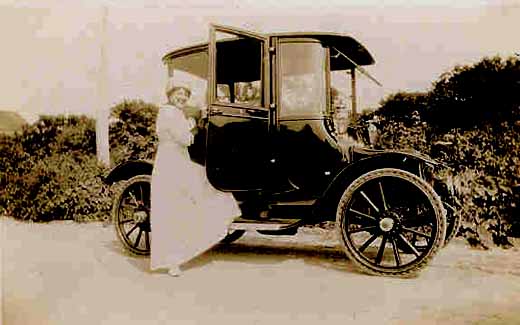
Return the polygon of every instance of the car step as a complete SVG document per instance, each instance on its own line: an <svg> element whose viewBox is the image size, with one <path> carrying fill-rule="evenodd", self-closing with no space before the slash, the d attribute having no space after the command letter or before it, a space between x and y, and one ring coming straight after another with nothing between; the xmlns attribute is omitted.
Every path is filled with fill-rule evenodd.
<svg viewBox="0 0 520 325"><path fill-rule="evenodd" d="M303 223L303 219L276 219L272 218L268 219L254 219L237 218L230 226L230 230L243 230L266 231L278 231L290 228L297 226L302 223Z"/></svg>
<svg viewBox="0 0 520 325"><path fill-rule="evenodd" d="M306 207L311 206L315 204L316 200L305 200L303 201L293 201L283 202L285 201L279 202L274 202L269 204L269 208L278 207L288 207L297 206Z"/></svg>

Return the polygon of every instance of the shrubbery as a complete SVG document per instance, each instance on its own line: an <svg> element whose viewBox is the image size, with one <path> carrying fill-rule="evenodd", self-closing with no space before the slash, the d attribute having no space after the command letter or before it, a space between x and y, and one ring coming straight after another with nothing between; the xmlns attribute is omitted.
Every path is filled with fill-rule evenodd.
<svg viewBox="0 0 520 325"><path fill-rule="evenodd" d="M520 115L520 99L518 95L520 91L520 61L519 57L502 58L498 57L484 58L474 64L462 66L457 66L440 76L434 83L427 97L427 104L423 113L425 119L437 128L469 128L481 125L482 122L516 120Z"/></svg>
<svg viewBox="0 0 520 325"><path fill-rule="evenodd" d="M491 241L486 239L488 231L491 235L493 243L504 246L509 245L508 236L520 237L518 226L519 220L516 206L520 197L514 190L520 183L520 121L512 122L505 122L493 124L489 124L467 130L455 129L443 134L437 146L432 149L432 155L452 166L453 172L452 182L456 192L466 225L463 229L468 237L474 237L485 245L490 245Z"/></svg>
<svg viewBox="0 0 520 325"><path fill-rule="evenodd" d="M461 232L472 243L488 246L492 243L507 247L511 236L520 237L520 96L520 63L518 59L487 58L474 65L455 68L438 79L428 93L397 93L385 99L378 110L379 119L377 123L380 135L373 145L378 148L416 150L427 154L451 167L438 174L454 189L452 199L465 220ZM23 132L13 135L0 135L0 213L24 220L45 221L57 219L92 220L108 216L112 195L101 179L107 168L98 165L95 155L95 120L85 117L42 117L35 123L24 128ZM130 159L153 159L156 147L155 124L158 107L141 101L125 101L112 108L110 131L111 165ZM358 120L357 130L366 129L373 115L369 114Z"/></svg>
<svg viewBox="0 0 520 325"><path fill-rule="evenodd" d="M0 194L0 213L9 215L22 220L43 221L72 219L78 221L95 220L106 217L110 207L110 193L101 178L106 169L98 165L95 153L95 120L85 117L55 117L43 116L37 122L24 128L22 132L14 135L0 135L0 161L1 165Z"/></svg>
<svg viewBox="0 0 520 325"><path fill-rule="evenodd" d="M494 126L476 127L469 130L453 129L445 133L437 134L425 123L412 124L388 120L382 122L380 128L381 135L375 147L390 149L414 150L427 154L449 166L450 168L441 170L437 176L443 179L454 191L451 200L463 218L463 226L460 232L472 243L487 246L494 244L505 246L510 245L509 237L520 237L519 201L520 197L518 191L520 183L520 120L514 123L504 122Z"/></svg>
<svg viewBox="0 0 520 325"><path fill-rule="evenodd" d="M158 111L158 107L154 105L138 100L124 101L111 109L110 138L111 161L115 164L131 159L153 159L156 147L157 141L155 133L155 123Z"/></svg>
<svg viewBox="0 0 520 325"><path fill-rule="evenodd" d="M485 58L476 64L456 67L450 72L443 74L428 93L398 93L383 100L378 110L380 135L375 146L381 148L389 148L421 151L451 167L438 173L455 190L453 199L464 220L461 232L472 244L510 246L510 237L520 237L519 203L520 167L520 86L520 61L516 59ZM359 123L366 127L373 114L360 118Z"/></svg>
<svg viewBox="0 0 520 325"><path fill-rule="evenodd" d="M102 178L107 172L107 166L99 166L96 156L95 120L84 116L43 116L33 124L25 126L22 132L12 135L0 135L0 214L6 214L18 219L37 221L64 220L70 219L81 221L104 219L108 217L112 199L110 189L103 183ZM110 127L110 141L112 165L130 159L152 159L155 151L155 122L158 107L141 101L125 101L112 108L112 117Z"/></svg>

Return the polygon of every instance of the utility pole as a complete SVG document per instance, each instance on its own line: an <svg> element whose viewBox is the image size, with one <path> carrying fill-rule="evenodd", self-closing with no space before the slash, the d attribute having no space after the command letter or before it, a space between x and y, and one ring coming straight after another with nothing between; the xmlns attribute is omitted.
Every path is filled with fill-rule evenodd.
<svg viewBox="0 0 520 325"><path fill-rule="evenodd" d="M106 48L107 42L107 24L108 8L103 6L102 13L100 42L100 58L98 74L97 87L98 102L96 108L96 143L97 157L98 161L106 166L110 166L109 141L109 110L107 97L108 83L108 78L107 67L108 69Z"/></svg>

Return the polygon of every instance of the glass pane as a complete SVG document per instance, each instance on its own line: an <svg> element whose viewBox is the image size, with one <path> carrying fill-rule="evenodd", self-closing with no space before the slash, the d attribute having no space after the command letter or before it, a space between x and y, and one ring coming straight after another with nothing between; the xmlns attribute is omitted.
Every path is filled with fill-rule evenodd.
<svg viewBox="0 0 520 325"><path fill-rule="evenodd" d="M216 39L216 41L235 40L236 40L243 38L237 35L224 32L217 31L215 35Z"/></svg>
<svg viewBox="0 0 520 325"><path fill-rule="evenodd" d="M172 59L167 63L168 67L168 73L169 81L175 86L183 87L187 88L192 92L188 102L188 106L190 106L201 109L206 109L206 103L207 79L208 55L207 51L195 53Z"/></svg>
<svg viewBox="0 0 520 325"><path fill-rule="evenodd" d="M307 115L310 113L322 113L326 111L325 50L319 43L282 43L280 52L281 62L281 116L296 115Z"/></svg>
<svg viewBox="0 0 520 325"><path fill-rule="evenodd" d="M221 103L230 103L230 93L229 86L226 84L218 84L217 87L217 101Z"/></svg>
<svg viewBox="0 0 520 325"><path fill-rule="evenodd" d="M216 37L217 41L216 46L216 101L222 103L237 103L255 106L262 106L262 75L263 41L258 39L246 37L242 37L227 33L217 32Z"/></svg>
<svg viewBox="0 0 520 325"><path fill-rule="evenodd" d="M261 84L259 80L252 82L241 82L235 83L235 93L236 95L235 102L245 104L256 106L261 105L261 95L260 97L261 89Z"/></svg>
<svg viewBox="0 0 520 325"><path fill-rule="evenodd" d="M331 112L333 117L336 133L339 135L346 134L352 112L351 103L352 90L351 75L350 70L343 70L341 71L335 71L331 72Z"/></svg>

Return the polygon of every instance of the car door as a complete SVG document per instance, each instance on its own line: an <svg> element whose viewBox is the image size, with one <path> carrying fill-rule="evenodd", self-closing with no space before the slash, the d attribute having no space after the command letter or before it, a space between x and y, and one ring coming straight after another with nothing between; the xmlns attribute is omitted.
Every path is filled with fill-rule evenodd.
<svg viewBox="0 0 520 325"><path fill-rule="evenodd" d="M269 142L270 114L269 107L271 91L269 77L270 62L268 38L262 35L223 26L212 25L210 29L209 55L208 120L206 151L206 167L208 178L214 187L226 191L248 191L265 189L270 184L269 161Z"/></svg>

